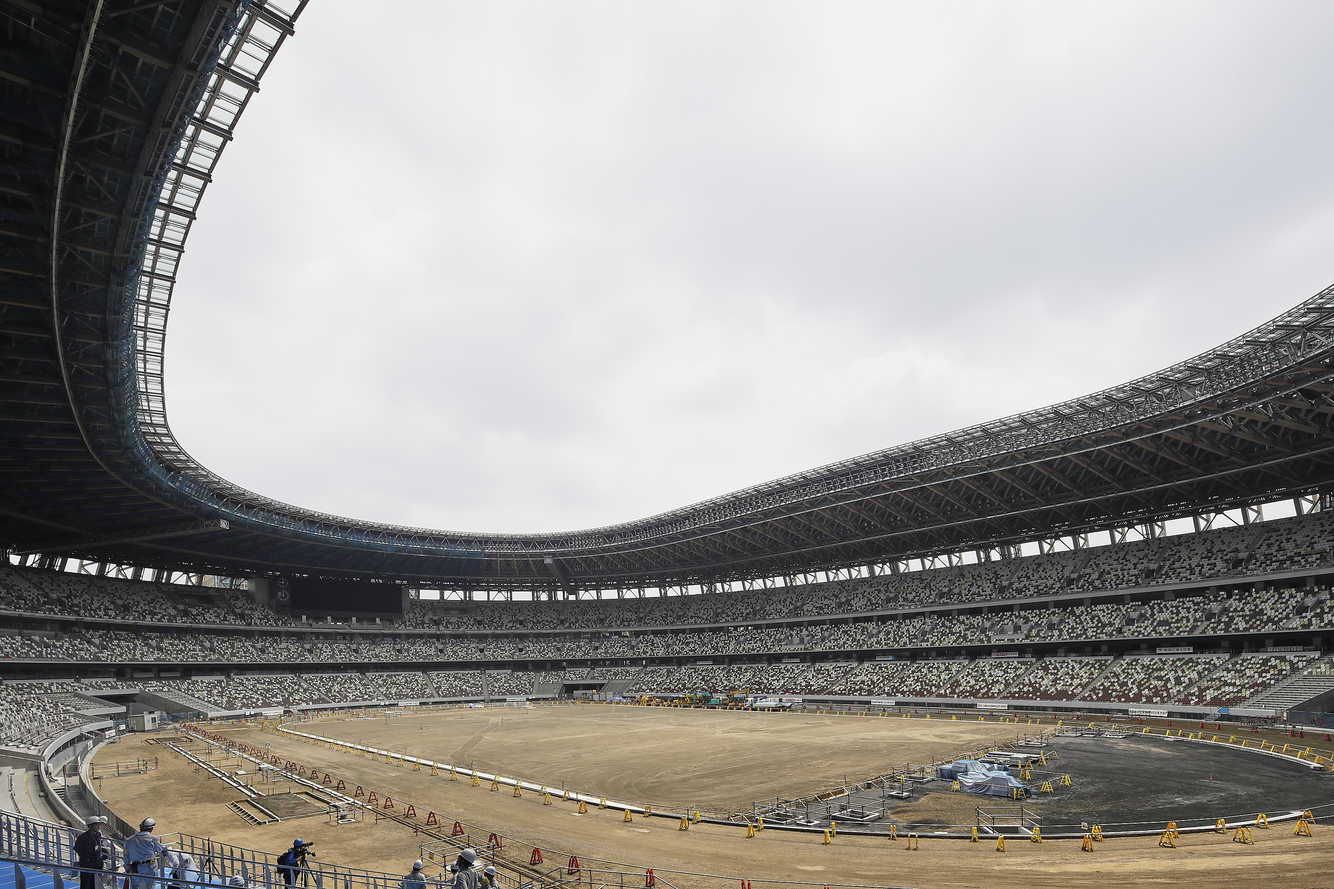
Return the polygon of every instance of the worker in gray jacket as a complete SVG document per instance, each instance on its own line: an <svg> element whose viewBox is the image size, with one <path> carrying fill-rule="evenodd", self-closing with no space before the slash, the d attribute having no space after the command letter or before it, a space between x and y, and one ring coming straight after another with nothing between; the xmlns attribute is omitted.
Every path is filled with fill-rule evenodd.
<svg viewBox="0 0 1334 889"><path fill-rule="evenodd" d="M124 841L124 852L126 871L132 875L130 882L132 889L156 889L156 880L159 860L166 850L166 846L152 832L156 826L155 819L148 817L141 822L139 831Z"/></svg>
<svg viewBox="0 0 1334 889"><path fill-rule="evenodd" d="M426 889L427 885L427 880L423 870L424 865L422 860L418 859L413 862L411 872L403 877L401 885L403 889Z"/></svg>
<svg viewBox="0 0 1334 889"><path fill-rule="evenodd" d="M479 875L475 867L477 859L477 852L471 848L465 848L460 853L454 866L454 877L448 885L450 889L479 889L480 884Z"/></svg>

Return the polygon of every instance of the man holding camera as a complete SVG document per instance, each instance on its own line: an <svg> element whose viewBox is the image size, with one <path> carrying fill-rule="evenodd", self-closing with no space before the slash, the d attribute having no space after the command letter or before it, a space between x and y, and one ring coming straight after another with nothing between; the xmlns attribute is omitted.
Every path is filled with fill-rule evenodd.
<svg viewBox="0 0 1334 889"><path fill-rule="evenodd" d="M296 838L291 848L280 855L277 860L277 866L286 887L293 887L295 883L297 872L306 869L306 857L316 854L309 850L313 843L306 843L300 838Z"/></svg>

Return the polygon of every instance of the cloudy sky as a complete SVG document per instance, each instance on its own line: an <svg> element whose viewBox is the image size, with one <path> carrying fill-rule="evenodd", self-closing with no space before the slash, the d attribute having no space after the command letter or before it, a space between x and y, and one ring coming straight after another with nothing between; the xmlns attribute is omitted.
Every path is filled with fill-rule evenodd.
<svg viewBox="0 0 1334 889"><path fill-rule="evenodd" d="M358 517L461 530L562 530L630 520L802 469L1117 384L1229 339L1334 280L1334 121L1327 104L1334 72L1334 5L1326 3L777 3L400 2L381 8L339 0L314 0L262 85L222 163L187 248L168 333L167 398L174 431L196 458L233 481L294 504Z"/></svg>

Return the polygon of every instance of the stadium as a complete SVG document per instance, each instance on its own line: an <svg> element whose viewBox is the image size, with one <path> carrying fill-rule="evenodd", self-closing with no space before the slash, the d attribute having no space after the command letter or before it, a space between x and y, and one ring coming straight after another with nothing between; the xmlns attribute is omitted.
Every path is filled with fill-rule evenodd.
<svg viewBox="0 0 1334 889"><path fill-rule="evenodd" d="M1125 885L1221 886L1270 880L1305 885L1334 865L1328 824L1334 810L1334 286L1219 346L1118 387L842 461L632 522L564 533L488 535L392 525L310 511L236 486L192 459L167 425L162 364L177 270L207 190L230 187L222 157L276 54L296 35L305 0L288 9L264 0L1 3L7 35L0 62L4 274L0 288L0 608L0 886L279 886L385 889L460 885L458 862L493 867L494 885L520 887L1071 886L1108 878ZM86 861L75 839L100 817L107 855ZM136 860L145 816L172 851ZM319 850L292 866L278 857L298 835Z"/></svg>

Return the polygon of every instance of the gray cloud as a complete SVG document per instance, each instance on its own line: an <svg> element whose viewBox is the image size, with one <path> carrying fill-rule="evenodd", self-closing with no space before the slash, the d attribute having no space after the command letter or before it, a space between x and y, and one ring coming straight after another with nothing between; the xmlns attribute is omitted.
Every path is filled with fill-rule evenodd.
<svg viewBox="0 0 1334 889"><path fill-rule="evenodd" d="M172 426L196 458L236 482L300 505L362 517L458 529L515 531L578 527L628 520L812 466L1090 391L1182 359L1262 321L1329 283L1328 244L1334 221L1333 123L1325 111L1334 9L1325 4L464 4L400 4L367 22L363 7L323 0L309 7L229 147L191 238L169 331L167 377Z"/></svg>

